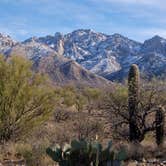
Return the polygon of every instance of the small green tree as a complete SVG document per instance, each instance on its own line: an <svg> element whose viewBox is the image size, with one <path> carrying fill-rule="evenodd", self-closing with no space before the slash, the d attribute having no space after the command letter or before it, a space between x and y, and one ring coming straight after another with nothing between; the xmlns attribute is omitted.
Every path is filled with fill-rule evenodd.
<svg viewBox="0 0 166 166"><path fill-rule="evenodd" d="M62 90L61 88L60 97L61 97L63 102L61 103L68 107L70 107L74 105L76 100L76 91L74 87L70 86L66 86L65 88L64 86Z"/></svg>
<svg viewBox="0 0 166 166"><path fill-rule="evenodd" d="M76 98L75 104L78 111L84 110L83 109L84 105L86 104L86 100L84 96L80 94L78 94L77 93Z"/></svg>
<svg viewBox="0 0 166 166"><path fill-rule="evenodd" d="M54 96L53 88L48 84L47 78L40 75L42 74L33 73L31 69L32 64L23 57L13 56L9 59L5 61L3 56L0 56L0 141L7 141L11 139L18 139L18 137L32 130L36 126L43 122L47 119L54 109L56 99Z"/></svg>
<svg viewBox="0 0 166 166"><path fill-rule="evenodd" d="M90 114L92 110L96 105L97 107L97 102L96 102L99 98L101 94L101 91L99 89L95 88L86 88L83 93L87 100L88 107L88 111Z"/></svg>

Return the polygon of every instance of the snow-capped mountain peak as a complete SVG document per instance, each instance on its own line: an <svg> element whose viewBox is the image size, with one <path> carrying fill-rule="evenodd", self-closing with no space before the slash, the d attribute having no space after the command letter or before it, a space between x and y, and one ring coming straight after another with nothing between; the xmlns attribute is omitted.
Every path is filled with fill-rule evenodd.
<svg viewBox="0 0 166 166"><path fill-rule="evenodd" d="M155 36L150 39L145 41L144 44L143 44L141 49L143 53L150 52L155 52L161 54L166 55L166 39L163 38L157 35Z"/></svg>
<svg viewBox="0 0 166 166"><path fill-rule="evenodd" d="M156 35L150 39L149 39L142 43L135 41L116 33L112 35L109 35L88 29L79 29L67 34L63 34L58 32L53 35L48 35L44 37L33 37L24 41L24 42L17 44L9 37L4 35L0 34L0 52L3 53L10 52L10 49L17 51L21 49L26 51L27 57L33 58L37 60L43 57L46 57L53 54L60 56L58 57L68 58L77 62L83 67L89 71L112 80L113 79L123 79L126 75L131 64L134 63L138 64L142 72L148 72L145 74L154 75L166 75L166 39Z"/></svg>

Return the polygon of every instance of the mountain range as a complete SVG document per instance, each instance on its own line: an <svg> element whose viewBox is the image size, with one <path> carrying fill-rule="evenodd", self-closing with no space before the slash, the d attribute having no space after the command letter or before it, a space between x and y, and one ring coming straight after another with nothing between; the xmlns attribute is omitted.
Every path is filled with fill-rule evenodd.
<svg viewBox="0 0 166 166"><path fill-rule="evenodd" d="M35 70L48 73L54 81L60 84L67 83L72 83L92 85L96 86L107 85L116 80L121 81L126 78L130 65L134 63L138 65L140 69L142 76L149 78L152 78L153 76L162 77L166 78L166 39L159 36L155 36L143 42L143 43L132 40L119 34L108 35L103 33L94 32L93 30L85 29L79 29L67 34L63 34L58 32L54 35L50 35L42 37L32 37L22 42L15 41L9 36L0 33L0 53L8 56L17 54L18 55L22 55L33 61L34 66Z"/></svg>

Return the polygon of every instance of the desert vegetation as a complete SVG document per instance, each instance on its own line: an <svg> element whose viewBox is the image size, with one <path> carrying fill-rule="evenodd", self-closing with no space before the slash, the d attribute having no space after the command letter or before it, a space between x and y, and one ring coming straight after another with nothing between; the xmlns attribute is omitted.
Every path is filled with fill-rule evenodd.
<svg viewBox="0 0 166 166"><path fill-rule="evenodd" d="M30 166L38 165L43 166L59 164L59 165L72 166L80 165L88 166L92 165L99 166L104 166L109 162L114 164L114 161L119 161L119 163L127 165L130 161L135 160L139 162L152 159L161 162L166 161L165 118L166 96L166 81L158 79L144 80L140 78L139 69L137 65L132 65L129 72L128 80L123 83L115 83L110 85L110 87L99 88L69 85L67 86L60 86L53 83L48 76L42 73L37 73L33 71L31 62L19 56L13 56L7 60L2 55L0 58L0 163L4 164L12 160L25 163Z"/></svg>

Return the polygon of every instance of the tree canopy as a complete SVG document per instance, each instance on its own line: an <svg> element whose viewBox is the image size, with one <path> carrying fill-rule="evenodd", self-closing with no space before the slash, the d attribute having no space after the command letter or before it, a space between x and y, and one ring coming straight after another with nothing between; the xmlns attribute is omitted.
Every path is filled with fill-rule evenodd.
<svg viewBox="0 0 166 166"><path fill-rule="evenodd" d="M32 72L31 67L32 67L32 63L24 58L17 56L13 56L7 60L2 56L0 56L0 141L6 141L10 139L20 135L26 133L34 127L43 122L48 118L50 114L54 109L56 101L55 94L52 87L48 83L47 77L40 75L42 74Z"/></svg>

